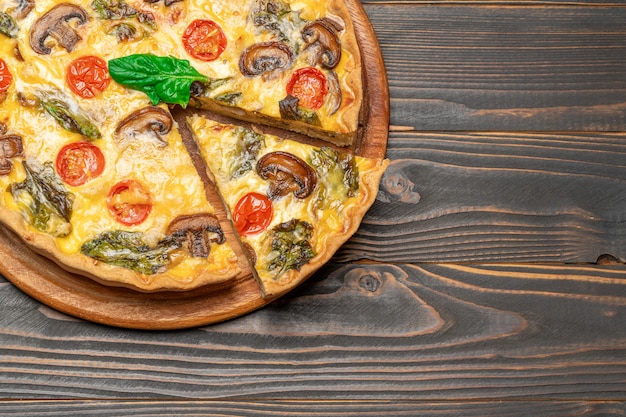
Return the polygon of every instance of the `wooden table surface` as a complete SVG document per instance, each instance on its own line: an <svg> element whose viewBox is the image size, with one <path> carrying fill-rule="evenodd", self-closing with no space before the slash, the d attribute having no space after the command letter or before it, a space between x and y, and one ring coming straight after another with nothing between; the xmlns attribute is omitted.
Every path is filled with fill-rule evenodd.
<svg viewBox="0 0 626 417"><path fill-rule="evenodd" d="M107 327L62 315L32 299L0 277L0 415L201 416L205 415L532 416L626 416L626 221L626 3L592 1L426 2L369 0L363 4L380 42L389 80L392 112L387 155L391 162L377 200L357 233L336 255L334 259L301 288L261 310L222 324L189 330L150 332Z"/></svg>

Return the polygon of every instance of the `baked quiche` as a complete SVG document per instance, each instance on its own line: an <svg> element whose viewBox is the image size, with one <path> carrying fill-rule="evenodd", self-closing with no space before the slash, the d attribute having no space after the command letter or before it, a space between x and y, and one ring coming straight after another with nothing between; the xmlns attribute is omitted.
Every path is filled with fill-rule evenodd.
<svg viewBox="0 0 626 417"><path fill-rule="evenodd" d="M331 258L339 246L353 234L373 201L387 161L352 155L351 146L357 134L363 96L359 49L349 11L341 1L293 0L0 0L0 220L35 250L72 272L108 285L124 286L140 291L189 290L208 285L227 285L252 272L267 297L287 292ZM319 143L315 146L296 137L312 138ZM277 130L272 134L262 132L266 125ZM182 111L185 119L171 116Z"/></svg>

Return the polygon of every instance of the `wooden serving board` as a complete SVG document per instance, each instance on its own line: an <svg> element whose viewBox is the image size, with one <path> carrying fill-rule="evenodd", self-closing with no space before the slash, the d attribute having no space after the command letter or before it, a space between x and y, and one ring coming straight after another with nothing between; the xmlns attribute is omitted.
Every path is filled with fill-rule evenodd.
<svg viewBox="0 0 626 417"><path fill-rule="evenodd" d="M7 228L0 226L0 273L27 294L50 307L67 314L94 322L118 327L151 330L179 329L206 325L230 319L249 313L271 302L273 298L264 298L254 278L249 273L227 287L205 287L190 291L144 293L121 287L106 286L88 278L68 272L52 261L32 251L20 238ZM353 150L358 155L376 158L384 158L386 150L389 120L389 98L386 74L377 39L367 16L358 0L345 0L355 24L354 25L362 56L364 87L364 101L359 134Z"/></svg>

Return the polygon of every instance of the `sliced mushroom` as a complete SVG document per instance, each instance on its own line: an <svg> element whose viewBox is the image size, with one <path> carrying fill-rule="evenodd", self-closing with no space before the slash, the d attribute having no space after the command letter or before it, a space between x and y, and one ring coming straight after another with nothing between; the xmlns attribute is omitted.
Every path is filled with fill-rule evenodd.
<svg viewBox="0 0 626 417"><path fill-rule="evenodd" d="M264 42L255 44L245 49L240 58L239 63L239 67L242 74L246 76L255 76L276 70L282 70L287 68L291 65L293 57L293 52L290 47L283 43L275 42Z"/></svg>
<svg viewBox="0 0 626 417"><path fill-rule="evenodd" d="M149 106L135 111L120 121L114 133L116 137L120 138L128 136L134 136L138 134L147 134L152 136L161 142L164 146L168 144L162 137L171 131L173 120L171 114L166 110L157 106Z"/></svg>
<svg viewBox="0 0 626 417"><path fill-rule="evenodd" d="M39 101L36 97L32 96L28 96L25 94L21 92L17 92L17 98L19 103L24 107L29 108L33 108L39 105Z"/></svg>
<svg viewBox="0 0 626 417"><path fill-rule="evenodd" d="M15 10L15 15L16 19L22 19L26 17L32 10L34 8L35 2L34 0L19 0L19 4Z"/></svg>
<svg viewBox="0 0 626 417"><path fill-rule="evenodd" d="M16 59L21 62L24 62L24 59L21 53L21 51L19 47L19 43L16 43L16 44L13 49L13 52Z"/></svg>
<svg viewBox="0 0 626 417"><path fill-rule="evenodd" d="M0 159L0 175L2 176L10 174L12 170L13 166L12 162L8 159L4 158L6 159Z"/></svg>
<svg viewBox="0 0 626 417"><path fill-rule="evenodd" d="M88 15L86 11L80 7L76 5L68 3L61 3L51 9L37 20L33 25L30 34L30 44L33 50L38 53L43 55L50 54L52 50L46 44L48 37L54 38L60 46L71 52L76 44L82 39L74 29L67 23L73 19L77 19L80 26L88 21Z"/></svg>
<svg viewBox="0 0 626 417"><path fill-rule="evenodd" d="M7 175L11 172L13 164L9 159L16 156L21 155L23 151L23 145L21 136L12 134L14 135L9 135L0 137L0 175Z"/></svg>
<svg viewBox="0 0 626 417"><path fill-rule="evenodd" d="M317 176L313 168L309 166L306 162L294 155L286 152L278 151L266 154L258 160L256 167L256 171L260 177L270 182L270 188L267 196L272 199L287 195L292 192L298 198L303 199L310 195L317 183Z"/></svg>
<svg viewBox="0 0 626 417"><path fill-rule="evenodd" d="M338 34L344 29L338 23L328 18L323 18L310 23L303 28L302 33L302 37L306 45L305 49L311 53L311 65L319 65L327 69L332 69L337 66L341 58L341 43Z"/></svg>
<svg viewBox="0 0 626 417"><path fill-rule="evenodd" d="M168 227L166 233L187 242L187 249L193 257L208 257L210 250L210 245L214 242L220 244L225 243L225 237L218 220L215 215L208 213L198 213L200 214L186 215L179 216L172 221Z"/></svg>
<svg viewBox="0 0 626 417"><path fill-rule="evenodd" d="M0 138L0 158L10 158L16 156L21 155L23 151L22 137L18 135L12 134Z"/></svg>

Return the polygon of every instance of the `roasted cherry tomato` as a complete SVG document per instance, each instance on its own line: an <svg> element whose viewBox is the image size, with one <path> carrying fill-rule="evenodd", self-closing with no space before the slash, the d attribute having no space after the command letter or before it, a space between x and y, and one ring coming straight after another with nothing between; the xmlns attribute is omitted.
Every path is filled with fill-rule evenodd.
<svg viewBox="0 0 626 417"><path fill-rule="evenodd" d="M132 180L124 180L114 185L110 190L107 199L107 208L116 221L124 225L130 226L140 224L147 218L150 213L152 208L152 204L150 195L139 182Z"/></svg>
<svg viewBox="0 0 626 417"><path fill-rule="evenodd" d="M226 36L219 25L213 21L198 19L190 23L183 34L182 39L185 50L193 57L199 60L206 61L212 61L218 58L226 48L227 44Z"/></svg>
<svg viewBox="0 0 626 417"><path fill-rule="evenodd" d="M0 93L5 92L13 82L13 78L11 74L5 61L0 58Z"/></svg>
<svg viewBox="0 0 626 417"><path fill-rule="evenodd" d="M309 109L315 110L321 107L328 92L327 81L326 77L323 72L316 68L312 67L305 67L297 70L293 73L287 85L287 94L295 97L299 99L298 104L302 107Z"/></svg>
<svg viewBox="0 0 626 417"><path fill-rule="evenodd" d="M100 149L96 146L87 142L76 142L65 145L59 152L56 159L56 170L64 182L72 186L80 186L89 180L102 174L105 166L105 159Z"/></svg>
<svg viewBox="0 0 626 417"><path fill-rule="evenodd" d="M83 98L92 98L104 91L108 86L111 80L107 67L107 63L103 59L96 56L87 55L78 58L71 62L66 71L66 80L68 85L72 91Z"/></svg>
<svg viewBox="0 0 626 417"><path fill-rule="evenodd" d="M243 196L237 203L234 210L233 216L236 228L241 235L248 235L260 233L267 228L271 221L273 212L272 203L265 195L256 192L252 192Z"/></svg>

